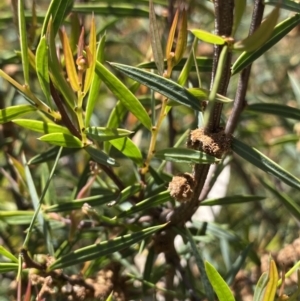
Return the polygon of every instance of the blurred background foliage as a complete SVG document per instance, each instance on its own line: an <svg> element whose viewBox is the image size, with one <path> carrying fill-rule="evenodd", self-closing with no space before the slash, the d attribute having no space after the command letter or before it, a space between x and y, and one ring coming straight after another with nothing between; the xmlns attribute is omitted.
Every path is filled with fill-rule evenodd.
<svg viewBox="0 0 300 301"><path fill-rule="evenodd" d="M237 195L248 195L263 196L264 200L217 207L208 207L208 212L196 214L190 227L192 234L203 257L215 266L221 274L233 287L238 300L246 300L251 294L243 293L238 281L250 280L252 287L258 278L252 275L265 254L271 253L276 259L279 252L292 244L299 236L299 220L282 204L281 199L262 183L267 182L279 192L288 196L294 203L299 204L299 191L264 173L235 154L229 154L226 160L217 166L217 171L226 165L227 173L220 176L215 186L214 198ZM92 262L68 267L65 271L70 275L80 272L89 278L98 277L104 284L103 299L114 289L116 300L199 300L189 296L189 289L180 273L175 274L175 281L170 291L164 294L162 287L167 287L164 259L153 254L153 250L142 245L134 245L123 251L100 257ZM2 125L0 135L0 244L17 256L25 238L25 234L33 213L33 205L27 185L19 177L15 167L22 163L22 152L28 160L49 149L49 145L37 139L40 135L11 123ZM142 225L146 227L154 225L146 213L141 216L134 214L114 223L111 219L129 207L130 203L126 201L119 206L106 206L110 202L115 200L120 190L106 173L101 171L94 182L89 195L107 195L102 205L87 209L87 214L80 211L50 210L44 218L51 228L51 243L57 257L70 251L126 233L130 230L140 229L134 222L144 218ZM73 9L86 29L90 27L92 11L94 10L97 33L97 39L106 32L105 60L135 66L153 59L149 32L148 1L76 1ZM300 28L298 25L278 43L253 63L246 99L248 104L257 103L283 104L300 109ZM251 111L245 107L234 136L258 149L296 177L300 178L299 151L300 121ZM86 153L80 151L61 158L46 196L46 208L74 200L85 182L91 178L89 167L90 159ZM18 32L14 18L13 9L17 1L0 2L0 68L21 83L23 79ZM187 130L197 128L197 122L194 112L183 106L176 106L164 122L157 139L157 150L173 146ZM189 0L188 5L188 27L214 31L213 3L202 0ZM37 15L36 27L32 28L32 1L26 1L26 21L29 47L34 51L39 41L43 17L49 6L49 1L40 0L35 3ZM112 147L110 156L116 159L121 166L112 169L122 183L122 189L139 184L138 170L133 162ZM175 244L183 266L198 296L204 295L191 246L185 242ZM94 125L105 126L118 99L102 84L92 119ZM154 2L164 49L174 13L175 2L164 0L158 0ZM0 109L10 106L25 103L24 98L4 79L0 77ZM167 162L162 187L154 186L145 192L148 197L166 189L172 175L191 171L192 165ZM0 300L16 300L15 271L0 274ZM37 225L31 235L29 250L30 255L48 254L47 242L41 229ZM32 164L30 168L37 191L41 192L53 163ZM145 157L149 148L150 133L140 129L132 138ZM247 1L246 10L237 34L238 37L246 37L249 27L253 5L252 1ZM146 108L150 107L151 91L144 86L140 86L135 94ZM120 127L136 132L138 122L134 115L128 114ZM213 46L199 41L196 56L213 56ZM286 254L278 263L286 268L298 259L296 246L291 255ZM30 78L34 92L43 99L36 74L31 71ZM231 78L227 97L234 98L237 86L238 74ZM211 73L200 71L203 88L209 88ZM118 71L114 71L117 76L129 88L134 82ZM222 121L226 121L233 105L229 104L224 107ZM145 259L147 265L154 263L150 275L143 275ZM109 12L104 13L89 8L90 5L110 8ZM194 71L189 73L190 85L197 85L197 77ZM281 10L280 21L293 14L287 10ZM236 274L233 270L234 262L240 271L234 282L229 276ZM72 30L69 16L64 25L68 33ZM162 161L153 159L152 168L157 169ZM189 51L193 39L190 35L187 43ZM133 198L143 199L139 193L134 193ZM237 262L238 256L244 256L241 263ZM162 205L171 208L171 201ZM108 270L112 273L117 279L111 279ZM35 118L36 113L29 113L29 117ZM125 11L125 7L136 9L132 11ZM178 73L174 72L172 77L176 80ZM251 251L245 249L252 242ZM185 138L180 145L185 147ZM59 300L52 296L48 300ZM288 292L296 290L291 286ZM214 212L209 218L209 210ZM267 5L266 13L271 10ZM233 62L238 55L234 54Z"/></svg>

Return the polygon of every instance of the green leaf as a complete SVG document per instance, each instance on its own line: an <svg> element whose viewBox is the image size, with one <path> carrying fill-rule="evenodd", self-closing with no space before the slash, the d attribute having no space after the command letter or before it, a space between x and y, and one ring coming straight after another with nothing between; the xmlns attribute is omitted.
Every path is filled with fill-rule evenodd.
<svg viewBox="0 0 300 301"><path fill-rule="evenodd" d="M131 159L133 161L139 166L142 166L143 164L143 158L140 150L132 141L132 140L126 137L117 139L113 140L110 140L109 143L111 144L117 149L121 152L127 157Z"/></svg>
<svg viewBox="0 0 300 301"><path fill-rule="evenodd" d="M253 247L253 244L255 243L249 243L242 251L239 255L237 259L235 261L230 267L230 270L226 276L226 283L230 285L233 283L237 274L242 268L247 258L249 253Z"/></svg>
<svg viewBox="0 0 300 301"><path fill-rule="evenodd" d="M109 63L114 67L128 76L146 86L156 91L170 99L198 111L201 111L201 107L200 102L195 96L188 92L188 90L174 82L161 76L142 70L138 68L120 64Z"/></svg>
<svg viewBox="0 0 300 301"><path fill-rule="evenodd" d="M201 202L201 206L206 206L223 205L238 204L256 201L260 201L266 198L264 196L246 195L232 195L234 196L222 197L224 198L211 199L207 199Z"/></svg>
<svg viewBox="0 0 300 301"><path fill-rule="evenodd" d="M40 85L41 88L46 98L47 102L47 103L51 108L52 106L50 91L50 81L49 76L48 55L48 48L46 38L44 35L40 40L40 41L37 48L36 55L36 69L38 78Z"/></svg>
<svg viewBox="0 0 300 301"><path fill-rule="evenodd" d="M24 166L26 182L27 184L28 190L32 203L33 207L35 211L33 218L34 219L36 220L37 217L39 223L43 228L44 224L44 218L41 212L40 211L40 199L38 195L34 181L29 167L26 161L25 155L23 153L22 158L22 162ZM28 233L27 231L27 233L28 237L30 234L30 228ZM32 223L30 224L34 224L34 220L30 222Z"/></svg>
<svg viewBox="0 0 300 301"><path fill-rule="evenodd" d="M19 30L20 40L21 52L22 62L23 72L25 83L25 85L29 86L29 65L28 54L27 33L24 10L24 0L18 0L18 20Z"/></svg>
<svg viewBox="0 0 300 301"><path fill-rule="evenodd" d="M134 132L128 130L116 128L115 129L102 127L89 127L84 130L89 137L98 141L107 141L120 138L128 136Z"/></svg>
<svg viewBox="0 0 300 301"><path fill-rule="evenodd" d="M280 23L275 27L271 36L265 43L262 47L252 52L243 52L238 58L235 62L232 67L232 75L233 75L239 72L255 61L259 57L262 55L273 46L290 32L295 27L300 24L300 15L296 14Z"/></svg>
<svg viewBox="0 0 300 301"><path fill-rule="evenodd" d="M188 88L188 91L196 97L197 97L201 100L208 100L209 94L210 96L210 91L202 88ZM233 100L227 97L220 94L216 94L216 96L214 100L218 102L227 103L232 102Z"/></svg>
<svg viewBox="0 0 300 301"><path fill-rule="evenodd" d="M281 117L294 119L296 120L300 120L300 110L296 108L284 105L272 103L253 103L255 104L248 105L245 110L252 111L261 113L272 114L277 115Z"/></svg>
<svg viewBox="0 0 300 301"><path fill-rule="evenodd" d="M279 192L278 189L275 188L262 179L260 179L260 181L266 189L268 189L271 193L277 197L277 198L288 210L297 220L300 220L300 207L295 200L294 200L285 193L283 192Z"/></svg>
<svg viewBox="0 0 300 301"><path fill-rule="evenodd" d="M203 41L207 43L219 45L224 45L226 41L225 39L220 36L213 34L203 30L197 29L193 29L191 30L190 30L194 36Z"/></svg>
<svg viewBox="0 0 300 301"><path fill-rule="evenodd" d="M35 156L29 160L27 164L29 165L32 164L39 164L41 163L50 161L55 159L58 152L60 148L60 146L55 146L48 149L48 150ZM61 157L68 155L73 154L79 150L77 149L63 148Z"/></svg>
<svg viewBox="0 0 300 301"><path fill-rule="evenodd" d="M96 67L96 71L98 75L101 79L114 94L124 105L147 129L151 130L151 120L148 114L137 98L133 94L121 81L99 62L97 60Z"/></svg>
<svg viewBox="0 0 300 301"><path fill-rule="evenodd" d="M88 96L86 108L85 125L87 127L89 126L90 122L94 109L96 103L98 99L99 93L99 89L101 84L101 80L97 73L93 73L92 81ZM101 63L103 63L104 59L104 50L106 38L105 34L100 40L98 44L96 55L95 59Z"/></svg>
<svg viewBox="0 0 300 301"><path fill-rule="evenodd" d="M205 264L205 268L206 272L211 284L212 284L213 288L216 293L218 297L219 301L235 301L235 299L229 287L218 272L210 263L206 261Z"/></svg>
<svg viewBox="0 0 300 301"><path fill-rule="evenodd" d="M194 256L200 273L200 277L202 281L205 291L207 297L209 301L213 301L215 300L213 290L207 274L205 270L204 262L200 252L197 246L193 237L188 228L186 228L185 231L184 235L188 240L191 246L192 250Z"/></svg>
<svg viewBox="0 0 300 301"><path fill-rule="evenodd" d="M220 160L203 152L191 149L181 148L168 148L156 152L154 156L163 160L193 164L210 164L215 163L219 161Z"/></svg>
<svg viewBox="0 0 300 301"><path fill-rule="evenodd" d="M207 57L196 57L197 66L198 66L200 72L210 72L212 71L212 67L213 61L211 58ZM155 62L151 61L152 62L147 62L139 64L137 67L147 69L157 69ZM173 69L175 71L181 71L184 66L185 66L187 59L188 58L182 58L178 63ZM196 69L194 63L193 61L191 71L196 71ZM167 65L167 61L165 58L164 63L164 69L166 69Z"/></svg>
<svg viewBox="0 0 300 301"><path fill-rule="evenodd" d="M127 17L131 17L138 18L136 17L148 18L149 16L149 11L146 9L129 6L123 5L114 6L110 4L114 3L110 1L109 5L105 5L96 3L82 4L78 4L74 5L72 11L81 13L90 14L92 13L106 16Z"/></svg>
<svg viewBox="0 0 300 301"><path fill-rule="evenodd" d="M154 60L158 70L159 75L163 75L164 71L164 59L161 42L161 38L159 34L158 24L156 18L153 2L154 1L150 0L149 3L149 14L150 36L151 44Z"/></svg>
<svg viewBox="0 0 300 301"><path fill-rule="evenodd" d="M264 294L265 288L267 284L268 280L268 273L266 272L264 272L260 277L255 287L253 299L253 301L262 301L263 296Z"/></svg>
<svg viewBox="0 0 300 301"><path fill-rule="evenodd" d="M281 10L282 9L284 9L299 13L300 11L300 6L299 2L289 0L286 0L279 2ZM264 4L276 6L278 5L278 1L276 0L264 0Z"/></svg>
<svg viewBox="0 0 300 301"><path fill-rule="evenodd" d="M54 271L52 270L63 268L99 258L100 256L110 255L115 252L120 251L131 246L132 245L141 241L146 238L150 235L165 227L165 225L161 225L143 229L142 231L129 234L122 236L106 241L101 242L97 244L90 245L83 248L78 249L66 255L59 258L49 267L49 271Z"/></svg>
<svg viewBox="0 0 300 301"><path fill-rule="evenodd" d="M46 142L47 142L53 145L56 145L64 147L73 148L80 148L84 147L84 146L81 140L74 136L69 134L63 133L51 133L49 134L44 135L38 139L41 141Z"/></svg>
<svg viewBox="0 0 300 301"><path fill-rule="evenodd" d="M119 166L119 165L114 159L110 157L102 151L91 146L87 146L89 147L85 147L85 149L89 154L94 161L107 166Z"/></svg>
<svg viewBox="0 0 300 301"><path fill-rule="evenodd" d="M11 121L15 118L28 112L36 111L36 107L32 105L17 105L15 106L8 107L4 109L1 109L0 112L0 124L2 124Z"/></svg>
<svg viewBox="0 0 300 301"><path fill-rule="evenodd" d="M46 134L55 133L61 133L70 134L69 130L65 127L56 124L51 122L46 122L29 119L13 119L12 121L18 125L31 130L34 131Z"/></svg>
<svg viewBox="0 0 300 301"><path fill-rule="evenodd" d="M6 249L2 246L0 246L0 254L5 257L16 263L18 263L18 259Z"/></svg>
<svg viewBox="0 0 300 301"><path fill-rule="evenodd" d="M300 189L300 180L285 170L280 166L276 163L264 155L254 148L253 148L234 138L233 137L232 146L232 150L247 161L262 170L280 179L288 185L297 189Z"/></svg>
<svg viewBox="0 0 300 301"><path fill-rule="evenodd" d="M234 36L240 24L240 22L241 20L246 7L247 1L245 0L235 0L234 3L234 20L233 25L232 32L231 36Z"/></svg>
<svg viewBox="0 0 300 301"><path fill-rule="evenodd" d="M135 213L144 211L154 207L156 207L160 205L165 203L171 199L169 191L165 191L153 196L148 198L138 203L130 208L131 209L126 210L113 219L117 219L125 217L130 216Z"/></svg>
<svg viewBox="0 0 300 301"><path fill-rule="evenodd" d="M116 195L110 191L103 192L103 194L95 195L86 198L76 199L69 202L58 204L53 205L43 209L45 213L58 212L62 212L76 210L81 210L82 208L85 203L89 204L91 207L100 206L108 203L116 199Z"/></svg>
<svg viewBox="0 0 300 301"><path fill-rule="evenodd" d="M30 224L32 218L34 214L34 211L27 210L25 211L20 210L16 211L15 211L9 210L11 211L0 211L0 220L10 225L25 225Z"/></svg>
<svg viewBox="0 0 300 301"><path fill-rule="evenodd" d="M262 22L260 26L255 30L253 34L238 42L234 43L233 48L235 50L244 50L248 52L250 52L256 50L264 44L271 35L274 28L277 22L279 15L279 4L266 18L264 22Z"/></svg>
<svg viewBox="0 0 300 301"><path fill-rule="evenodd" d="M58 31L59 28L62 24L64 20L67 15L71 10L74 0L52 0L45 16L42 29L41 36L44 36L46 33L50 19L52 18L53 27L54 35L55 36Z"/></svg>
<svg viewBox="0 0 300 301"><path fill-rule="evenodd" d="M0 273L4 273L13 272L17 271L18 269L19 264L17 263L0 263Z"/></svg>

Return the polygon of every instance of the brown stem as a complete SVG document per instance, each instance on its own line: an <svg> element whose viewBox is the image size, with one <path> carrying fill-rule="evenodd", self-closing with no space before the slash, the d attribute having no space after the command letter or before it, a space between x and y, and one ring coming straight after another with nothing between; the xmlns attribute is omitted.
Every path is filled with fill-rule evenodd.
<svg viewBox="0 0 300 301"><path fill-rule="evenodd" d="M172 210L166 210L162 213L160 218L162 222L170 222L170 225L179 224L183 223L190 219L198 207L199 203L199 197L205 182L209 169L210 165L204 165L196 164L194 167L194 174L195 184L194 193L192 199L189 201ZM233 24L233 16L234 0L215 0L216 20L215 25L217 34L222 35L230 36ZM225 96L230 77L230 55L228 55L224 70L224 72L217 92ZM210 115L211 125L206 129L210 132L219 127L220 118L222 109L222 105L216 104L213 108L211 116ZM214 79L221 49L220 47L215 47L213 68L211 86L212 86Z"/></svg>
<svg viewBox="0 0 300 301"><path fill-rule="evenodd" d="M232 112L227 122L225 130L226 135L231 135L234 131L238 123L239 118L246 104L245 98L248 85L251 68L251 65L247 66L241 73L239 79L238 86L236 94ZM264 6L261 0L256 0L254 6L254 10L250 27L249 34L251 36L260 24L262 20L264 10Z"/></svg>
<svg viewBox="0 0 300 301"><path fill-rule="evenodd" d="M119 189L119 190L123 191L122 190L125 188L123 184L110 167L107 166L102 164L98 163L101 168L113 181Z"/></svg>
<svg viewBox="0 0 300 301"><path fill-rule="evenodd" d="M53 84L51 80L50 82L50 89L52 97L60 113L64 124L70 131L73 135L80 139L81 139L81 135L78 130L73 123L69 117L69 116L66 111L62 101Z"/></svg>
<svg viewBox="0 0 300 301"><path fill-rule="evenodd" d="M234 0L215 0L214 2L216 18L215 16L215 34L222 36L230 37L232 30L233 22ZM214 103L207 127L208 132L215 132L218 130L220 122L223 104L219 103ZM230 77L231 54L229 53L226 60L224 68L224 72L218 89L218 93L222 95L226 95L227 88L229 83ZM223 46L215 46L214 51L214 63L213 67L214 71L212 74L211 86L212 86L214 79L216 69L219 61L219 57Z"/></svg>

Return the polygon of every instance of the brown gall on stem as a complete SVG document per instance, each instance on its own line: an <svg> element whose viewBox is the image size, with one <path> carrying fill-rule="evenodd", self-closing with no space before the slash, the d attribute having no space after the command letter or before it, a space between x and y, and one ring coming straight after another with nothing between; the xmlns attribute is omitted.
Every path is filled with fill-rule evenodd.
<svg viewBox="0 0 300 301"><path fill-rule="evenodd" d="M169 184L168 189L170 192L171 197L175 198L177 201L182 202L186 202L190 201L194 194L195 181L194 177L191 174L187 173L183 173L185 174L178 175L173 177L172 180Z"/></svg>
<svg viewBox="0 0 300 301"><path fill-rule="evenodd" d="M222 158L223 154L227 153L231 148L231 143L232 139L226 135L223 129L219 129L218 132L212 133L206 133L205 128L200 128L190 132L187 144L188 147L193 149L202 151L209 155L213 156L217 158Z"/></svg>

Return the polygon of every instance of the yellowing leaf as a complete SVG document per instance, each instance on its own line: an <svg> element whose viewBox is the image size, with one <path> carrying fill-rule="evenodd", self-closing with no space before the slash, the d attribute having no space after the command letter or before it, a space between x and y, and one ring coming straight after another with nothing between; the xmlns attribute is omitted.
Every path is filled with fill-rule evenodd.
<svg viewBox="0 0 300 301"><path fill-rule="evenodd" d="M77 73L73 57L72 51L70 45L69 40L65 31L64 29L61 33L61 37L63 48L65 60L66 68L67 73L69 82L73 90L76 92L80 89Z"/></svg>
<svg viewBox="0 0 300 301"><path fill-rule="evenodd" d="M212 44L220 45L224 45L225 43L225 39L219 36L208 32L203 30L197 29L193 29L191 30L190 30L193 34L195 36L199 39L205 42Z"/></svg>
<svg viewBox="0 0 300 301"><path fill-rule="evenodd" d="M238 50L244 50L248 52L249 52L253 51L257 49L265 43L271 35L276 24L279 16L279 6L277 6L254 33L246 38L242 40L237 42L233 44L233 49Z"/></svg>
<svg viewBox="0 0 300 301"><path fill-rule="evenodd" d="M275 297L277 287L278 277L278 273L276 265L273 259L270 262L269 271L269 275L268 282L266 286L264 296L262 301L273 301Z"/></svg>

